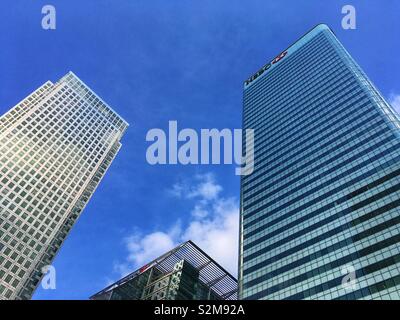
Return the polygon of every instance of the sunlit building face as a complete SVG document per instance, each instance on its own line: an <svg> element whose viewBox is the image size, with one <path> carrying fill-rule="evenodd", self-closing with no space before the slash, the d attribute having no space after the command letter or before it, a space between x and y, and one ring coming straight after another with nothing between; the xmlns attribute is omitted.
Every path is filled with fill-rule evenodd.
<svg viewBox="0 0 400 320"><path fill-rule="evenodd" d="M120 148L120 140L127 127L127 123L71 72L55 83L47 82L0 118L0 299L29 299L43 276L44 267L50 265L65 238L86 205Z"/></svg>

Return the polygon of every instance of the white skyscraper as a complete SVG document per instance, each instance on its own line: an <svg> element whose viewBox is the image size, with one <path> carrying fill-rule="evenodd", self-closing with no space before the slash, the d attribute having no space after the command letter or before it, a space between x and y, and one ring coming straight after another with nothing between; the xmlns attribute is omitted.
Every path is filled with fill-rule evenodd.
<svg viewBox="0 0 400 320"><path fill-rule="evenodd" d="M71 228L89 200L120 148L120 140L129 125L79 79L71 72L55 83L47 82L42 86L0 118L0 299L30 299L43 274L42 269L51 263Z"/></svg>

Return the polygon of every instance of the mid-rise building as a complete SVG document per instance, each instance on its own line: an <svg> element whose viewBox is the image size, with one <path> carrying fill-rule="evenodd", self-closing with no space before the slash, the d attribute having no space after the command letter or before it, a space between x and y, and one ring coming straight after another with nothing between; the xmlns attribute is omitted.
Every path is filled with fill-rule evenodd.
<svg viewBox="0 0 400 320"><path fill-rule="evenodd" d="M92 300L237 300L237 282L235 278L226 271L196 245L191 241L187 241L168 252L91 297Z"/></svg>

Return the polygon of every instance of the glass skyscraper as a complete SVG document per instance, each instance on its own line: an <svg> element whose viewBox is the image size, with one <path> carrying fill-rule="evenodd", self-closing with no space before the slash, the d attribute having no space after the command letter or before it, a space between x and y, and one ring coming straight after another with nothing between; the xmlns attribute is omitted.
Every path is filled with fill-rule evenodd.
<svg viewBox="0 0 400 320"><path fill-rule="evenodd" d="M326 25L318 25L261 69L244 83L244 128L255 129L255 170L251 175L241 177L241 215L239 277L239 294L241 299L400 299L400 117L385 100L361 69Z"/></svg>
<svg viewBox="0 0 400 320"><path fill-rule="evenodd" d="M80 80L71 71L56 83L47 82L0 118L0 299L29 299L40 281L46 266L50 265L65 238L93 193L121 146L120 141L128 125L125 121Z"/></svg>

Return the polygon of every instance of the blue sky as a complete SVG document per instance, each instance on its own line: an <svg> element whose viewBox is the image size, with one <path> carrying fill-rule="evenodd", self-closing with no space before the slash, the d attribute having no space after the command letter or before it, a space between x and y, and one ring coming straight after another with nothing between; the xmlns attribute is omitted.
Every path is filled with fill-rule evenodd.
<svg viewBox="0 0 400 320"><path fill-rule="evenodd" d="M198 0L183 1L173 0L85 0L48 0L44 1L8 0L0 3L0 113L3 113L47 80L55 81L71 69L77 75L131 124L123 140L123 147L54 261L57 272L57 290L37 290L34 299L85 299L125 273L179 242L191 238L235 274L235 260L239 180L232 165L166 166L151 166L146 162L145 153L149 144L145 140L146 132L153 128L167 128L169 120L178 120L178 128L241 128L242 82L317 23L327 23L383 94L400 106L399 57L400 41L398 37L400 4L398 0L341 1L299 0L286 1ZM46 31L41 28L41 7L46 4L55 5L57 12L57 30ZM341 29L341 7L350 3L357 8L357 30Z"/></svg>

